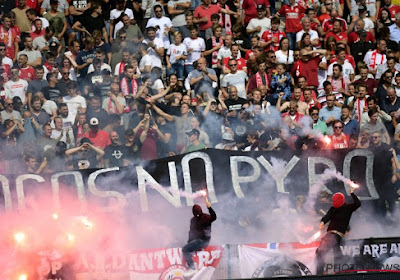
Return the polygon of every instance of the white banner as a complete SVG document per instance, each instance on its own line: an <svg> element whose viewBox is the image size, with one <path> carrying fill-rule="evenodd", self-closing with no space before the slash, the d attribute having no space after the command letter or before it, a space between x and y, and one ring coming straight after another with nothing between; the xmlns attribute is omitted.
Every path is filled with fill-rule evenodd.
<svg viewBox="0 0 400 280"><path fill-rule="evenodd" d="M266 243L268 244L239 245L239 254L240 272L242 278L256 278L273 277L296 276L312 275L316 273L315 257L315 253L318 244L314 243L306 245L295 243Z"/></svg>

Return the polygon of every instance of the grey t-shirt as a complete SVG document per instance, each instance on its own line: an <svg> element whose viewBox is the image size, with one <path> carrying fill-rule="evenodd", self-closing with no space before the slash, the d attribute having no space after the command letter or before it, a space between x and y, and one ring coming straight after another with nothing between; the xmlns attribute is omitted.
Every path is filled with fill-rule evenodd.
<svg viewBox="0 0 400 280"><path fill-rule="evenodd" d="M213 81L210 79L208 75L206 76L198 82L192 85L193 88L196 94L201 94L202 92L206 92L211 94L212 95L213 95L215 90L212 86ZM191 72L192 79L193 78L197 78L203 75L203 72L196 69ZM216 75L215 71L213 69L209 68L207 68L207 70L210 74L215 75Z"/></svg>
<svg viewBox="0 0 400 280"><path fill-rule="evenodd" d="M170 16L172 23L173 27L177 27L184 26L186 25L186 21L185 18L186 12L184 13L173 16L172 15ZM189 2L190 4L190 1L186 0L179 0L173 1L175 0L170 0L168 3L168 7L174 7L175 4L180 3L185 3ZM180 6L176 9L181 10L186 10L182 7Z"/></svg>
<svg viewBox="0 0 400 280"><path fill-rule="evenodd" d="M58 0L58 6L57 11L63 13L65 12L65 10L69 9L69 5L67 1L65 0ZM44 0L42 3L41 8L46 10L47 12L50 11L51 7L50 6L50 0Z"/></svg>
<svg viewBox="0 0 400 280"><path fill-rule="evenodd" d="M361 130L365 130L367 132L371 135L373 134L371 133L380 132L383 136L383 134L387 133L387 130L384 124L380 122L375 123L377 124L372 124L371 122L367 122L366 124L361 127ZM386 143L386 138L384 137L382 137L382 142Z"/></svg>

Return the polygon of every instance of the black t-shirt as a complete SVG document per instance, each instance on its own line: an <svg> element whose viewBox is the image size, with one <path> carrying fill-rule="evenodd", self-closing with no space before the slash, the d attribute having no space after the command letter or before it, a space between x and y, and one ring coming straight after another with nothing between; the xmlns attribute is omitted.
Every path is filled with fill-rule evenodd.
<svg viewBox="0 0 400 280"><path fill-rule="evenodd" d="M242 105L247 104L247 101L244 99L240 97L239 96L237 100L230 99L230 98L225 101L226 106L227 106L229 111L241 110L242 106Z"/></svg>
<svg viewBox="0 0 400 280"><path fill-rule="evenodd" d="M170 122L168 122L164 125L158 125L159 130L164 134L166 133L171 134L171 137L169 143L164 143L160 138L160 141L157 141L157 149L159 157L159 158L168 157L170 151L175 151L176 141L177 137L175 124Z"/></svg>
<svg viewBox="0 0 400 280"><path fill-rule="evenodd" d="M139 138L135 137L134 140L133 144L130 146L128 146L124 145L125 150L126 154L126 158L132 162L137 161L139 161L141 158L141 150L142 144Z"/></svg>
<svg viewBox="0 0 400 280"><path fill-rule="evenodd" d="M89 33L92 34L94 30L98 30L102 31L102 28L105 28L105 23L104 19L102 15L100 15L95 18L91 15L92 13L92 9L89 9L85 11L81 18L80 24L81 22L82 26L84 26Z"/></svg>
<svg viewBox="0 0 400 280"><path fill-rule="evenodd" d="M77 9L79 8L83 8L87 7L89 1L87 0L71 0L69 6L74 6L76 10ZM73 15L73 23L77 22L75 21L80 21L80 23L82 19L82 15L80 16L75 15L74 17Z"/></svg>
<svg viewBox="0 0 400 280"><path fill-rule="evenodd" d="M94 117L96 117L99 121L99 128L102 129L109 123L109 116L105 110L101 108L99 112L95 112L93 109L89 107L87 110L86 115L86 119L89 120Z"/></svg>
<svg viewBox="0 0 400 280"><path fill-rule="evenodd" d="M115 146L113 145L107 145L104 150L105 154L104 155L104 159L109 161L109 167L118 167L123 166L123 161L127 156L127 152L125 147L120 145Z"/></svg>

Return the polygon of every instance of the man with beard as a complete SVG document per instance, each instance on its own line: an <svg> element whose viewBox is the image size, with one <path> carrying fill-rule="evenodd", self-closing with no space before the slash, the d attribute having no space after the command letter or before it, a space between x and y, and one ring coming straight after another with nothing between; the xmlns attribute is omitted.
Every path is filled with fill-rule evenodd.
<svg viewBox="0 0 400 280"><path fill-rule="evenodd" d="M183 255L190 270L185 271L183 275L185 277L191 277L197 273L195 265L192 258L192 252L198 251L202 249L207 247L210 241L211 237L211 225L217 218L216 214L212 208L210 202L206 196L206 205L209 211L209 215L202 212L201 206L197 204L194 205L192 209L193 215L194 217L191 219L188 243L182 248Z"/></svg>
<svg viewBox="0 0 400 280"><path fill-rule="evenodd" d="M104 152L105 166L106 168L113 167L119 167L123 166L123 164L125 157L126 157L124 148L121 144L119 140L119 136L117 132L113 130L110 134L110 136L111 144L105 147Z"/></svg>

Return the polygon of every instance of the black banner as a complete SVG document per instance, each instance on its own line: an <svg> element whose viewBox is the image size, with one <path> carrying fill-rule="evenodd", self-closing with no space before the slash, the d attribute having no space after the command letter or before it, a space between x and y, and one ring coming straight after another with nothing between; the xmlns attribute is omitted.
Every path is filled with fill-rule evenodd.
<svg viewBox="0 0 400 280"><path fill-rule="evenodd" d="M280 193L287 193L291 198L300 194L307 195L314 185L333 193L337 191L348 192L350 186L342 182L332 175L336 171L361 185L358 193L361 200L371 200L379 198L372 176L374 167L373 162L374 155L371 151L358 149L354 150L303 152L294 155L292 151L262 152L245 153L211 149L148 162L142 162L123 168L118 167L98 170L66 171L49 175L17 174L0 175L0 180L2 184L2 203L5 209L9 210L24 206L25 196L38 191L52 193L55 204L61 203L63 190L72 191L77 198L83 202L92 197L103 199L111 198L116 199L122 205L126 203L127 195L133 192L137 192L141 210L146 211L151 210L152 206L149 194L155 194L164 198L173 207L189 206L193 204L193 193L207 187L208 196L213 204L219 202L219 196L230 194L236 198L242 199L252 195L272 197ZM331 175L323 174L326 169L331 170Z"/></svg>

